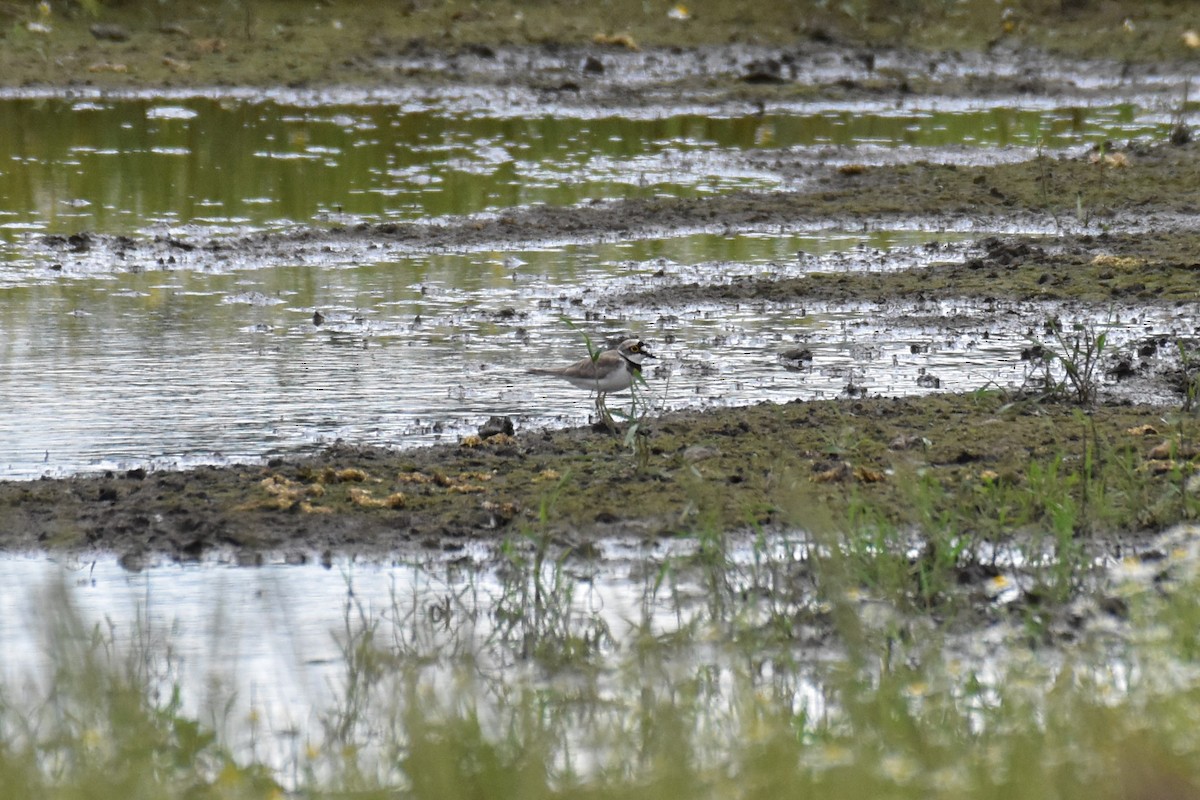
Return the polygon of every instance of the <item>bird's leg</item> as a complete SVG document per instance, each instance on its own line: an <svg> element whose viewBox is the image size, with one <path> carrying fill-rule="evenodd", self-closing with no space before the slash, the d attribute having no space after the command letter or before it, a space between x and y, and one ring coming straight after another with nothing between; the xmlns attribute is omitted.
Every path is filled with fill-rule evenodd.
<svg viewBox="0 0 1200 800"><path fill-rule="evenodd" d="M605 400L607 396L602 392L597 392L596 403L596 407L600 419L612 434L616 432L615 424L607 408Z"/></svg>

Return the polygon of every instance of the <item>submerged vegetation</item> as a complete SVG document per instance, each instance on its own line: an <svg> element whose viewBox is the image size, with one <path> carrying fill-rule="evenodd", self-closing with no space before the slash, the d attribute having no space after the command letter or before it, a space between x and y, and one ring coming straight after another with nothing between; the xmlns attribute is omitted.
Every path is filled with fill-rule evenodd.
<svg viewBox="0 0 1200 800"><path fill-rule="evenodd" d="M1191 722L1200 707L1189 673L1197 650L1195 602L1200 593L1200 531L1186 524L1160 536L1151 533L1197 516L1195 416L1182 410L1078 404L1080 381L1096 379L1089 354L1103 349L1094 330L1072 337L1051 323L1047 345L1081 366L1055 375L1051 392L1018 397L987 389L961 396L760 406L719 416L659 414L642 406L626 424L646 427L644 453L620 437L592 431L538 434L526 468L493 473L483 501L465 487L522 439L445 449L431 457L451 469L451 453L474 469L419 483L415 463L395 471L407 488L404 502L364 503L362 497L395 497L371 476L385 474L381 452L346 450L314 465L277 465L227 489L259 497L238 510L243 527L257 515L313 516L303 505L326 506L350 522L357 535L465 493L475 507L516 508L492 534L495 557L414 564L432 591L395 592L387 608L371 610L348 590L335 681L311 723L272 729L251 698L215 695L201 708L195 681L183 681L169 635L85 621L60 585L37 603L46 650L28 674L9 674L0 690L0 783L13 798L538 797L766 797L803 790L829 797L1043 796L1050 786L1059 797L1189 796L1199 788L1192 762L1200 753ZM599 540L582 537L590 514L609 524L634 499L638 525L653 511L669 538L642 538L634 568L614 582L633 603L623 612L606 611L602 593L613 580ZM103 495L118 504L124 488Z"/></svg>

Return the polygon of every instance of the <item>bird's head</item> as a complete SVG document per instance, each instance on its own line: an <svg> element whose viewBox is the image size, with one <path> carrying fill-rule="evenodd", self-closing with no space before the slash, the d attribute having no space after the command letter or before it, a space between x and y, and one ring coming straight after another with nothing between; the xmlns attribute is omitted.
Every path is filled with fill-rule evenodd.
<svg viewBox="0 0 1200 800"><path fill-rule="evenodd" d="M652 359L657 358L648 349L644 342L638 339L628 339L621 342L617 349L618 353L628 361L635 365L639 366L647 359Z"/></svg>

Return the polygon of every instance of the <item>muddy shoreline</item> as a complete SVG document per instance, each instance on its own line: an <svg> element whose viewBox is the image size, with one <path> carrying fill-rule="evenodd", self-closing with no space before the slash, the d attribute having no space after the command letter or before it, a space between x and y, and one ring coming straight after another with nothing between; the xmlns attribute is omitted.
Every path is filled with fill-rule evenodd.
<svg viewBox="0 0 1200 800"><path fill-rule="evenodd" d="M754 528L835 529L863 496L898 523L912 522L911 475L929 476L952 497L998 480L1019 488L1032 462L1082 457L1083 440L1146 471L1146 497L1172 490L1163 482L1191 474L1191 450L1157 473L1155 448L1190 440L1196 416L1180 412L1193 378L1183 366L1148 376L1178 404L1083 407L991 392L900 400L856 397L852 382L842 400L665 414L648 422L649 461L640 467L623 439L588 429L532 431L413 450L366 449L348 441L320 454L251 465L0 482L0 549L113 550L131 561L158 554L185 561L220 552L318 557L327 551L383 554L411 544L453 549L472 538L543 532L572 544L612 533L659 536ZM330 86L413 93L480 91L547 108L758 110L811 101L871 100L901 106L912 97L967 98L1007 96L1081 102L1140 98L1169 108L1193 62L1176 40L1183 19L1154 7L1121 34L1082 32L1104 19L1006 20L934 52L929 43L961 26L952 18L933 20L884 46L884 23L854 27L839 18L781 24L764 8L735 23L713 15L688 28L629 9L637 34L624 39L598 19L575 18L569 30L543 31L515 5L489 9L412 6L403 16L382 21L340 7L298 19L292 6L264 3L240 21L224 18L152 19L129 7L109 14L126 35L97 36L82 17L55 17L44 34L17 18L0 64L7 93L206 91L208 87L265 85L301 91ZM735 303L875 303L900 315L906 304L957 298L1095 309L1165 307L1194 316L1200 260L1200 150L1185 123L1175 141L1112 142L1087 152L1009 158L986 164L891 160L850 148L759 150L732 156L785 182L781 191L702 197L601 201L565 208L533 206L434 222L333 225L210 239L187 231L143 239L91 231L33 238L22 245L50 273L206 268L298 263L330 249L349 254L453 251L715 232L731 236L758 231L910 229L926 230L934 252L944 231L989 233L919 269L661 286L610 300L616 306L652 309ZM1109 542L1163 529L1182 513L1151 504L1114 520ZM1154 346L1196 352L1193 332ZM1038 50L1048 30L1073 60Z"/></svg>
<svg viewBox="0 0 1200 800"><path fill-rule="evenodd" d="M642 469L623 438L590 428L521 431L426 448L394 450L339 444L311 457L275 459L267 464L148 472L144 470L0 484L0 546L7 550L111 551L134 563L153 556L192 561L221 551L252 564L258 557L317 558L329 552L382 556L415 546L453 550L474 539L537 534L576 547L605 535L653 537L695 534L705 530L836 529L850 505L865 500L914 525L912 480L917 475L944 488L949 508L954 494L998 482L1018 487L1027 482L1029 464L1062 455L1080 460L1089 445L1145 471L1148 496L1172 492L1172 468L1161 467L1172 441L1195 441L1200 424L1189 414L1168 425L1163 407L1104 404L1084 414L1070 404L1025 400L994 393L898 399L852 399L772 404L710 412L674 412L648 421L649 460ZM1169 513L1157 518L1153 506L1134 510L1126 526L1092 542L1106 548L1174 522Z"/></svg>
<svg viewBox="0 0 1200 800"><path fill-rule="evenodd" d="M1071 157L1040 157L1021 162L982 166L927 163L842 167L812 166L808 155L777 153L770 168L782 174L806 173L805 188L799 191L743 192L700 198L664 198L600 201L569 207L532 206L423 223L386 223L320 227L298 226L289 231L203 237L186 231L143 239L82 230L73 236L39 236L25 247L50 270L87 271L93 261L118 269L185 269L203 262L205 268L237 268L268 263L299 263L329 250L369 257L380 247L391 253L479 250L714 232L729 235L762 231L924 229L934 243L944 231L1046 230L1045 236L1005 236L1003 266L1032 265L1079 278L1078 299L1097 301L1106 298L1078 269L1091 266L1104 273L1108 256L1184 271L1195 268L1200 218L1200 144L1130 143ZM961 271L946 277L941 288L930 289L924 273L917 279L937 296L978 293ZM1143 275L1149 293L1187 296L1187 285L1174 286L1179 274ZM995 274L986 274L991 291L1025 296L1029 289L998 286ZM814 287L819 299L845 299L845 294L831 294ZM781 297L796 294L790 286L780 289ZM979 269L978 259L965 267ZM1126 273L1136 264L1125 261Z"/></svg>
<svg viewBox="0 0 1200 800"><path fill-rule="evenodd" d="M604 535L677 536L709 529L838 528L852 501L865 498L898 522L909 519L915 500L904 488L913 474L931 475L951 495L995 479L1021 486L1030 463L1076 452L1085 436L1078 407L987 395L937 395L916 399L858 398L850 385L843 400L669 414L649 424L650 460L643 471L622 439L588 429L519 432L470 446L447 445L398 451L358 447L351 441L320 454L253 465L0 483L0 548L11 550L113 551L133 567L156 556L189 561L222 552L248 564L270 554L316 559L331 552L380 556L414 546L455 549L472 539L543 533L572 546ZM991 237L949 254L947 262L894 272L812 274L787 280L745 279L710 285L676 284L615 299L617 307L677 308L716 303L877 303L884 313L906 313L907 304L954 298L1114 309L1129 315L1148 305L1175 307L1186 315L1195 305L1200 229L1190 221L1197 208L1196 147L1164 144L1142 149L1127 165L1096 181L1097 164L1086 156L1038 163L959 168L925 164L874 167L849 174L830 168L817 191L604 203L593 207L529 208L438 225L392 224L310 229L207 240L114 237L98 233L44 237L35 243L49 270L86 272L89 259L130 269L183 269L225 257L232 267L260 262L298 261L325 248L433 251L552 241L589 241L713 227L732 235L751 229L855 226L921 206L931 218L988 218L991 229L1020 216L1072 220L1070 187L1089 180L1105 224L1091 232ZM1179 413L1190 378L1171 370L1147 371L1130 352L1128 369L1179 399L1176 407L1105 405L1081 412L1103 439L1103 449L1148 465L1174 425L1191 428L1196 417ZM1104 549L1178 522L1177 512L1134 511L1094 546ZM1169 491L1168 479L1148 477L1148 492ZM1052 186L1038 186L1046 169L1065 177ZM1194 352L1195 338L1179 341Z"/></svg>

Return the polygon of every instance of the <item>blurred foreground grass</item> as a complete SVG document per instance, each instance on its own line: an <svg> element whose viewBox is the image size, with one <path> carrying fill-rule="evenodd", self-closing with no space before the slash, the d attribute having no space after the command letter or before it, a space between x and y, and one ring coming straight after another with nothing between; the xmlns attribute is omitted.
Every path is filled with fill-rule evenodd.
<svg viewBox="0 0 1200 800"><path fill-rule="evenodd" d="M540 540L514 541L496 573L502 589L499 600L406 598L407 611L385 617L350 608L338 640L343 655L336 697L311 728L266 732L258 714L222 720L219 733L184 712L184 690L169 678L170 643L85 625L61 586L49 591L40 618L51 667L47 673L9 681L0 692L0 784L5 798L368 798L420 797L763 798L806 793L823 797L1182 798L1200 792L1200 716L1198 530L1181 527L1147 551L1154 555L1117 564L1061 610L1062 626L1041 627L1030 598L982 625L954 632L934 614L906 614L900 597L846 583L845 564L811 549L764 539L749 562L726 558L722 537L702 542L692 555L646 574L641 619L613 632L577 601L589 578L567 568L569 555ZM255 744L273 736L291 741L291 755L271 763ZM668 629L650 618L664 610L680 622ZM482 620L490 633L478 639L468 633Z"/></svg>

